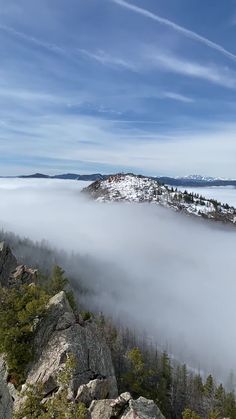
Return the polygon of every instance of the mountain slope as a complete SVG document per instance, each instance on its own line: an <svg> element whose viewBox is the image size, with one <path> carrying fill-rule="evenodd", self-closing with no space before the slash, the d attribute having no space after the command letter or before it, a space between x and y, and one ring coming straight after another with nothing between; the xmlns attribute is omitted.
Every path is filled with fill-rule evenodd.
<svg viewBox="0 0 236 419"><path fill-rule="evenodd" d="M125 392L118 396L117 381L110 348L99 323L91 314L87 312L87 318L79 309L67 287L67 291L62 289L65 285L64 272L57 266L57 286L54 288L52 279L51 288L41 284L37 270L27 267L27 276L16 274L17 260L6 243L0 243L0 362L0 419L64 418L71 419L126 419L134 417L138 419L165 419L161 412L153 400L142 397L135 400L129 392ZM11 277L15 279L14 284Z"/></svg>
<svg viewBox="0 0 236 419"><path fill-rule="evenodd" d="M110 176L107 180L98 180L82 190L94 199L100 202L118 201L137 202L144 202L155 203L179 212L183 212L187 214L232 224L236 224L236 209L226 204L224 205L212 199L206 199L199 195L186 192L182 192L162 184L152 178L130 174L119 174Z"/></svg>

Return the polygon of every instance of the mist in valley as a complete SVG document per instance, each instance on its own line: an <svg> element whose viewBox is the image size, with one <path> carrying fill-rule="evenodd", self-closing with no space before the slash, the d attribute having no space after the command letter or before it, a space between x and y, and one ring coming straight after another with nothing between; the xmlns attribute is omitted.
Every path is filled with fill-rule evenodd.
<svg viewBox="0 0 236 419"><path fill-rule="evenodd" d="M195 369L214 372L219 378L225 378L231 369L236 370L236 334L234 328L236 309L235 297L236 293L236 261L235 257L236 231L232 228L226 228L220 225L190 218L159 207L155 205L119 203L109 204L101 204L91 201L80 193L86 182L51 180L1 179L0 184L0 221L3 229L38 242L45 240L51 248L57 248L55 261L64 267L68 276L72 275L75 281L81 281L87 288L89 292L82 296L78 295L89 308L102 312L150 337L160 347ZM31 260L38 260L33 254Z"/></svg>

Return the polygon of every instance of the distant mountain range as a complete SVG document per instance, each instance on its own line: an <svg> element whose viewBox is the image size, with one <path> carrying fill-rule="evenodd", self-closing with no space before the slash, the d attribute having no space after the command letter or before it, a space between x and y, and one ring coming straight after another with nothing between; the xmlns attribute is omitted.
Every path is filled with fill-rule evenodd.
<svg viewBox="0 0 236 419"><path fill-rule="evenodd" d="M212 186L236 186L236 180L234 179L227 179L221 178L207 177L199 175L188 175L190 176L180 177L156 177L155 179L159 181L164 184L167 184L173 186L199 187Z"/></svg>
<svg viewBox="0 0 236 419"><path fill-rule="evenodd" d="M85 175L76 174L72 173L62 174L52 176L40 173L34 173L36 174L28 175L21 175L16 177L19 178L29 178L48 179L58 179L71 180L90 181L100 180L105 179L109 176L103 175L98 173Z"/></svg>
<svg viewBox="0 0 236 419"><path fill-rule="evenodd" d="M198 175L188 175L190 176L179 177L157 176L147 176L151 179L159 181L160 183L178 187L178 186L189 187L224 186L236 186L236 179L229 179L209 177ZM23 178L54 179L74 180L85 181L90 181L103 180L107 179L110 175L102 174L98 173L81 175L83 174L68 173L64 174L54 175L53 176L40 173L36 173L31 175L25 175L15 176L18 178Z"/></svg>

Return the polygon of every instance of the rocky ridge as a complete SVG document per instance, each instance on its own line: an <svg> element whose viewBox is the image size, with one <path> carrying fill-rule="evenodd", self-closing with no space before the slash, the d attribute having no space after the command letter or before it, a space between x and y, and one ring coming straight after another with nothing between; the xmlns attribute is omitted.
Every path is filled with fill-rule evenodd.
<svg viewBox="0 0 236 419"><path fill-rule="evenodd" d="M13 287L18 285L34 283L37 282L37 270L30 268L25 265L18 265L17 261L11 250L9 246L7 246L5 242L1 242L0 245L0 286L10 288L8 287Z"/></svg>
<svg viewBox="0 0 236 419"><path fill-rule="evenodd" d="M110 176L107 180L97 180L81 191L99 202L133 202L158 204L162 206L185 214L236 225L236 209L226 204L222 204L212 199L207 199L198 195L180 191L162 184L155 180L147 177L130 174L119 174Z"/></svg>
<svg viewBox="0 0 236 419"><path fill-rule="evenodd" d="M87 417L91 419L108 419L112 418L129 419L133 418L140 419L165 419L153 401L141 397L134 401L129 393L125 393L118 397L116 379L110 351L95 321L91 320L83 321L73 312L65 292L61 291L49 300L44 317L36 326L33 345L35 355L33 361L28 366L26 380L21 389L16 389L8 378L8 368L4 360L4 353L0 359L0 418L9 419L13 417L14 412L19 412L25 399L25 390L39 383L43 385L43 393L44 401L53 397L62 390L58 375L62 367L66 365L67 357L72 355L75 362L70 382L70 394L75 403L82 402L88 409ZM37 272L33 269L26 267L18 266L16 259L7 245L3 242L0 247L0 287L8 288L22 284L28 284L37 282Z"/></svg>

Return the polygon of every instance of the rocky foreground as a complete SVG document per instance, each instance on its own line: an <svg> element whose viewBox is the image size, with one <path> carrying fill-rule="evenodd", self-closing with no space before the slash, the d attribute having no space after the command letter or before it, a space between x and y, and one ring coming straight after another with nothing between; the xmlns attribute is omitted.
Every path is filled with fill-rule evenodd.
<svg viewBox="0 0 236 419"><path fill-rule="evenodd" d="M118 396L116 380L110 351L95 321L90 319L85 321L74 313L65 292L61 291L52 297L47 304L46 311L43 320L33 325L35 329L33 344L34 354L34 359L29 363L25 381L23 385L17 386L9 372L3 352L0 358L0 419L10 419L20 412L27 396L27 389L40 383L42 387L44 403L54 398L63 391L62 385L59 379L59 373L66 364L68 357L73 356L74 361L70 387L69 397L73 403L82 403L87 408L86 417L93 419L108 419L112 418L129 419L165 419L154 402L141 397L134 401L129 393L124 393ZM3 242L0 246L0 286L5 289L10 289L25 284L34 286L37 281L37 271L25 266L18 266L16 259L7 245ZM79 419L83 416L69 415L67 419ZM39 417L33 413L32 412L32 417ZM48 418L56 416L44 416Z"/></svg>
<svg viewBox="0 0 236 419"><path fill-rule="evenodd" d="M119 174L110 176L106 180L97 180L87 187L83 189L83 192L98 202L128 202L149 203L158 204L164 207L189 215L200 217L233 225L236 225L236 209L226 204L223 204L213 199L207 199L197 194L188 193L187 191L183 192L168 186L162 184L157 181L147 177L130 174Z"/></svg>

